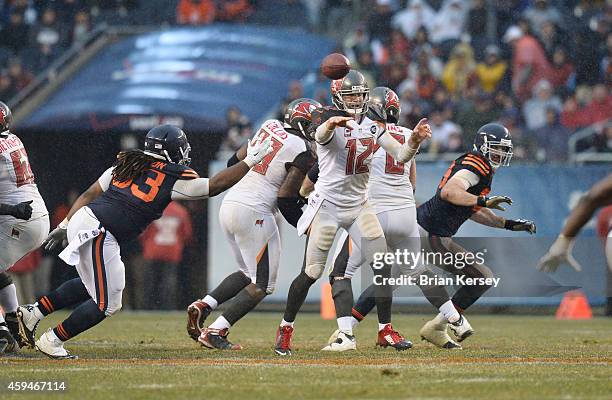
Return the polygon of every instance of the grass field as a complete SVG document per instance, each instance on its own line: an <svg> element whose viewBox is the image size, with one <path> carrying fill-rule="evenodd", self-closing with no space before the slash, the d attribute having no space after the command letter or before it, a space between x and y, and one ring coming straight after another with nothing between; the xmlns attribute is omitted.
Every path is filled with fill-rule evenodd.
<svg viewBox="0 0 612 400"><path fill-rule="evenodd" d="M280 313L255 313L246 317L230 334L230 339L243 345L246 350L230 352L205 350L190 340L184 330L184 313L144 313L122 312L92 330L76 338L67 346L80 360L51 360L32 350L24 350L19 356L0 358L0 399L32 398L117 399L187 398L200 399L392 399L612 399L612 320L600 318L587 321L557 321L552 317L474 316L469 319L478 333L465 343L464 349L456 351L441 350L418 340L417 331L428 316L395 316L394 325L415 342L415 348L404 352L374 348L376 326L374 318L357 327L358 351L330 355L319 351L334 328L335 321L323 321L315 314L300 314L296 327L293 358L281 358L274 355L271 349ZM9 381L66 381L67 392L48 395L19 393L11 394L5 387ZM39 334L66 314L58 314L44 321L39 328Z"/></svg>

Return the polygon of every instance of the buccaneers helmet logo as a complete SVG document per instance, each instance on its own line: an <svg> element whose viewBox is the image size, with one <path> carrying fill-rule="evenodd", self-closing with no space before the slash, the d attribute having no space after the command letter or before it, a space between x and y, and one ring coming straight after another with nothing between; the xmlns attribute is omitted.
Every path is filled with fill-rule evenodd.
<svg viewBox="0 0 612 400"><path fill-rule="evenodd" d="M304 102L300 103L295 107L291 116L292 121L296 118L303 118L307 120L311 120L311 114L314 109L316 109L315 105L311 103L307 102Z"/></svg>
<svg viewBox="0 0 612 400"><path fill-rule="evenodd" d="M398 108L400 107L400 102L398 97L396 93L392 91L388 90L385 96L385 99L386 109L393 107Z"/></svg>

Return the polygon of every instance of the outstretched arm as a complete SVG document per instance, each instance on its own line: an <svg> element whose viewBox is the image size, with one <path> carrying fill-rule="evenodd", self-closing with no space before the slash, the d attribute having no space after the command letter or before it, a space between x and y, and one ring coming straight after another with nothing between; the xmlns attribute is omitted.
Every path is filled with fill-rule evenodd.
<svg viewBox="0 0 612 400"><path fill-rule="evenodd" d="M417 153L420 145L423 141L431 137L431 129L427 122L427 118L423 118L418 123L409 139L406 143L401 144L387 132L385 132L378 138L377 143L381 145L382 148L396 160L400 162L406 162L412 160Z"/></svg>

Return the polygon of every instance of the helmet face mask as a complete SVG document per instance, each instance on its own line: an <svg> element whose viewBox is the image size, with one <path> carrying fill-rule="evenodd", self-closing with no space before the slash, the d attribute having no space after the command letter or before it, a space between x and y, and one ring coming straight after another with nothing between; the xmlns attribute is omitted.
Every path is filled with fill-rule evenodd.
<svg viewBox="0 0 612 400"><path fill-rule="evenodd" d="M369 93L370 93L368 85L363 75L359 72L355 70L351 70L344 78L332 81L331 86L332 103L339 109L345 111L354 116L359 116L363 115L368 111Z"/></svg>

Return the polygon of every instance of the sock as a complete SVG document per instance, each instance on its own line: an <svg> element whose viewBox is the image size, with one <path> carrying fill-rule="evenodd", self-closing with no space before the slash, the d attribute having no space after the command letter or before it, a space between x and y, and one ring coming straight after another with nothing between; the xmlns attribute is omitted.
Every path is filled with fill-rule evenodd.
<svg viewBox="0 0 612 400"><path fill-rule="evenodd" d="M204 302L209 305L212 310L213 308L213 310L217 308L218 304L217 300L212 297L213 296L207 295L201 300Z"/></svg>
<svg viewBox="0 0 612 400"><path fill-rule="evenodd" d="M352 317L350 317L344 316L346 317L341 317L337 318L337 320L338 326L340 331L352 336L353 334L351 321Z"/></svg>
<svg viewBox="0 0 612 400"><path fill-rule="evenodd" d="M229 308L223 312L222 316L233 326L238 321L256 307L266 296L266 292L254 285L249 285L238 294Z"/></svg>
<svg viewBox="0 0 612 400"><path fill-rule="evenodd" d="M384 324L378 323L378 330L379 332L383 330L388 324Z"/></svg>
<svg viewBox="0 0 612 400"><path fill-rule="evenodd" d="M73 311L68 318L54 328L53 331L58 338L63 341L66 341L91 328L99 323L106 318L105 313L99 309L97 304L91 298L84 302Z"/></svg>
<svg viewBox="0 0 612 400"><path fill-rule="evenodd" d="M460 315L454 306L451 300L449 300L439 307L440 312L442 315L448 322L453 323L459 320L460 319Z"/></svg>
<svg viewBox="0 0 612 400"><path fill-rule="evenodd" d="M232 326L231 325L228 320L224 317L220 316L207 328L212 329L218 329L216 330L228 329Z"/></svg>
<svg viewBox="0 0 612 400"><path fill-rule="evenodd" d="M360 321L358 320L353 316L351 318L351 325L353 328L358 325Z"/></svg>
<svg viewBox="0 0 612 400"><path fill-rule="evenodd" d="M16 286L12 283L0 289L0 306L4 309L5 313L11 313L16 312L18 306L18 302L16 292Z"/></svg>
<svg viewBox="0 0 612 400"><path fill-rule="evenodd" d="M214 290L210 292L209 296L217 301L217 306L223 303L237 295L237 294L249 284L251 283L251 279L245 276L242 272L238 271L227 276Z"/></svg>
<svg viewBox="0 0 612 400"><path fill-rule="evenodd" d="M91 298L80 278L75 278L65 282L47 295L39 298L36 305L43 316L45 316L57 310L75 305L80 304Z"/></svg>
<svg viewBox="0 0 612 400"><path fill-rule="evenodd" d="M34 307L33 311L34 315L39 321L43 319L45 316L41 310L40 306L38 302L37 301L34 305Z"/></svg>
<svg viewBox="0 0 612 400"><path fill-rule="evenodd" d="M288 322L284 320L286 319L282 319L281 323L280 324L281 327L288 326L292 327L294 326L294 322Z"/></svg>
<svg viewBox="0 0 612 400"><path fill-rule="evenodd" d="M384 284L375 286L375 303L377 308L378 320L380 324L385 324L391 323L391 314L393 290L392 286L388 284ZM383 277L383 279L391 276L391 266L385 265L384 267L378 270L374 270L375 275L379 275Z"/></svg>
<svg viewBox="0 0 612 400"><path fill-rule="evenodd" d="M353 296L351 283L351 279L332 279L331 286L332 284L332 295L336 311L336 315L338 318L351 316L351 312L353 303Z"/></svg>
<svg viewBox="0 0 612 400"><path fill-rule="evenodd" d="M283 317L284 321L294 322L297 314L304 302L310 287L317 281L309 277L303 270L293 281L290 287L287 300L285 312Z"/></svg>
<svg viewBox="0 0 612 400"><path fill-rule="evenodd" d="M55 329L54 329L49 332L49 333L51 337L51 340L56 341L54 340L58 340L62 342L63 343L64 341L55 333Z"/></svg>
<svg viewBox="0 0 612 400"><path fill-rule="evenodd" d="M376 286L372 284L364 291L362 293L358 299L352 310L352 315L359 321L363 320L368 313L374 308L376 304L375 297Z"/></svg>
<svg viewBox="0 0 612 400"><path fill-rule="evenodd" d="M456 292L452 298L452 301L458 309L460 313L467 309L479 299L491 286L484 285L472 286L468 285L464 285Z"/></svg>

